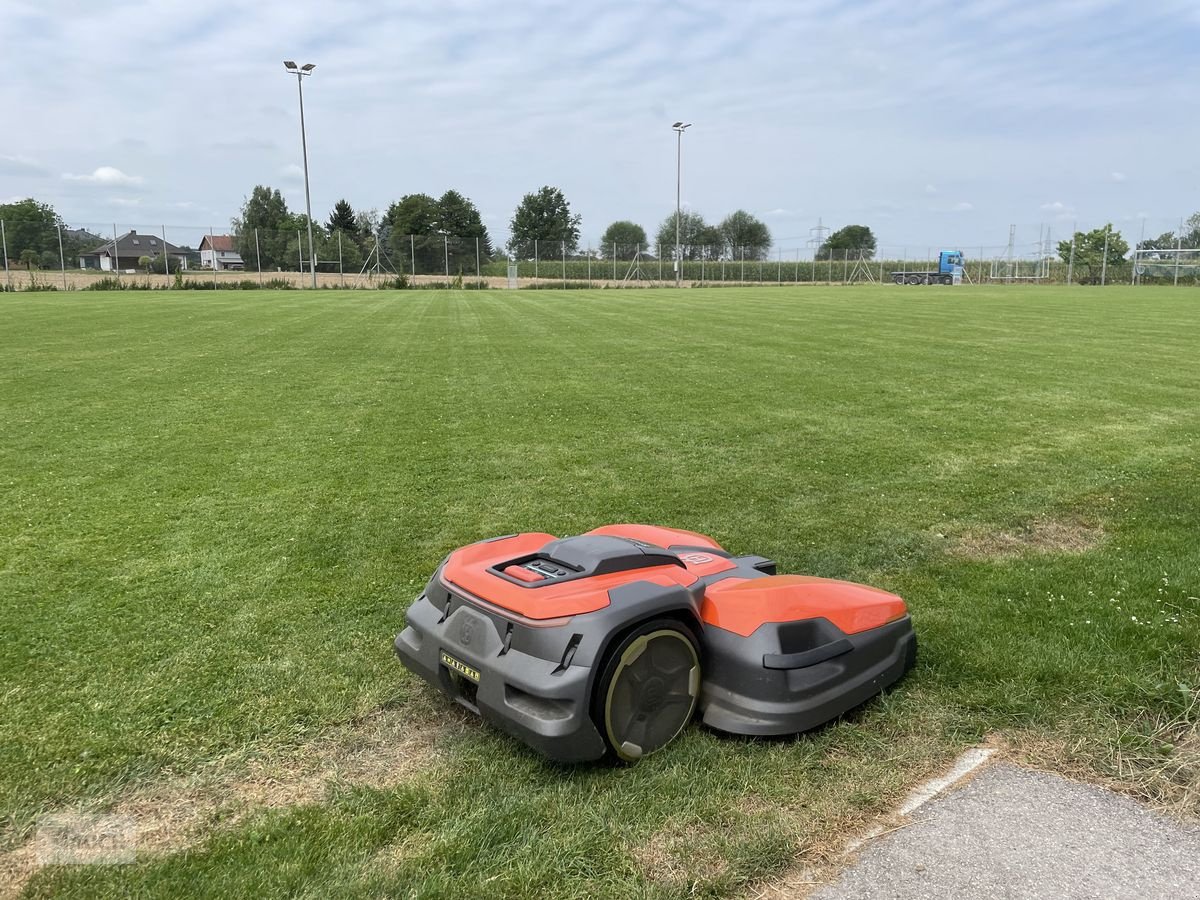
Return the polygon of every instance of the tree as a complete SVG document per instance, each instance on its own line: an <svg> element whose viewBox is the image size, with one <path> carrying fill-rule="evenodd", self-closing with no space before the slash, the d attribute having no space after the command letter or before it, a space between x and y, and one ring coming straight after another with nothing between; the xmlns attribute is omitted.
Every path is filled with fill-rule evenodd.
<svg viewBox="0 0 1200 900"><path fill-rule="evenodd" d="M357 218L351 205L344 199L340 199L335 205L329 217L326 229L330 235L339 231L356 239L359 235Z"/></svg>
<svg viewBox="0 0 1200 900"><path fill-rule="evenodd" d="M489 235L478 210L472 202L456 190L447 190L437 202L439 230L452 237L460 238L460 248L465 252L469 250L469 255L474 255L474 241L478 238L480 255L483 259L490 259L493 254L493 250Z"/></svg>
<svg viewBox="0 0 1200 900"><path fill-rule="evenodd" d="M645 249L647 242L647 237L644 229L632 221L620 220L610 224L602 236L599 251L600 258L627 260L632 259L639 248Z"/></svg>
<svg viewBox="0 0 1200 900"><path fill-rule="evenodd" d="M263 270L272 270L278 268L291 269L299 267L298 255L292 250L295 243L296 218L291 215L279 190L258 184L243 205L239 217L231 221L235 245L247 268L257 268L260 263Z"/></svg>
<svg viewBox="0 0 1200 900"><path fill-rule="evenodd" d="M695 239L699 258L712 261L721 259L729 249L724 235L720 227L716 225L706 225L696 232Z"/></svg>
<svg viewBox="0 0 1200 900"><path fill-rule="evenodd" d="M159 253L152 258L150 262L150 272L157 274L174 274L180 267L180 263L176 257L169 257L162 253Z"/></svg>
<svg viewBox="0 0 1200 900"><path fill-rule="evenodd" d="M146 254L138 257L138 267L148 273L151 271L152 263L152 258Z"/></svg>
<svg viewBox="0 0 1200 900"><path fill-rule="evenodd" d="M684 260L696 260L701 258L703 253L702 239L708 227L702 215L696 212L682 211L679 217L679 226L678 239L681 255ZM673 211L661 224L656 235L658 251L665 259L674 258L676 242L676 215Z"/></svg>
<svg viewBox="0 0 1200 900"><path fill-rule="evenodd" d="M1200 248L1200 211L1190 216L1186 223L1182 236L1182 246L1186 248Z"/></svg>
<svg viewBox="0 0 1200 900"><path fill-rule="evenodd" d="M19 259L20 264L24 265L27 270L32 270L38 268L40 255L37 250L30 248L26 248L20 252Z"/></svg>
<svg viewBox="0 0 1200 900"><path fill-rule="evenodd" d="M834 232L821 244L817 254L817 259L828 259L839 256L845 258L847 254L851 256L872 259L877 248L876 238L868 226L860 225L848 225Z"/></svg>
<svg viewBox="0 0 1200 900"><path fill-rule="evenodd" d="M725 245L733 257L757 260L766 259L772 242L768 227L754 216L743 210L737 210L727 216L722 221L719 227Z"/></svg>
<svg viewBox="0 0 1200 900"><path fill-rule="evenodd" d="M1084 283L1095 283L1100 281L1102 271L1108 266L1113 266L1124 261L1129 245L1110 223L1105 226L1086 233L1080 232L1075 233L1073 241L1068 240L1060 241L1057 248L1061 259L1065 262L1071 263L1073 254L1073 268L1076 275L1082 270L1085 274L1079 280Z"/></svg>
<svg viewBox="0 0 1200 900"><path fill-rule="evenodd" d="M1155 250L1176 249L1178 239L1174 231L1169 231L1162 234L1156 238L1146 239L1140 242L1137 246L1139 250Z"/></svg>
<svg viewBox="0 0 1200 900"><path fill-rule="evenodd" d="M510 223L511 238L508 243L508 249L513 256L520 259L530 259L535 255L535 246L543 255L549 250L554 257L563 251L563 243L568 254L577 250L580 232L581 216L570 212L570 207L560 189L549 186L545 186L535 193L526 194L516 209ZM537 247L544 242L547 247Z"/></svg>
<svg viewBox="0 0 1200 900"><path fill-rule="evenodd" d="M355 225L359 235L365 237L373 235L377 232L381 222L381 218L377 209L373 208L369 210L358 210L355 214Z"/></svg>
<svg viewBox="0 0 1200 900"><path fill-rule="evenodd" d="M426 273L442 271L443 239L438 233L440 216L437 201L425 194L410 194L391 204L384 215L383 222L388 232L388 245L394 266L406 272L412 271L414 264L417 271Z"/></svg>
<svg viewBox="0 0 1200 900"><path fill-rule="evenodd" d="M0 219L4 220L8 257L12 259L24 259L23 255L26 250L33 250L38 259L43 251L52 251L57 257L59 228L64 224L51 205L28 198L10 203L0 204Z"/></svg>

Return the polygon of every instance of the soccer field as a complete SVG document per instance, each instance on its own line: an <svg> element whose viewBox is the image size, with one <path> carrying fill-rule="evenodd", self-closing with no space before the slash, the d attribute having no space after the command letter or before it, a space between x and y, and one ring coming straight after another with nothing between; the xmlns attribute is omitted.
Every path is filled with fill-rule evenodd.
<svg viewBox="0 0 1200 900"><path fill-rule="evenodd" d="M27 885L32 896L113 894L219 896L539 896L726 895L770 886L826 856L845 834L889 809L918 780L984 737L1022 759L1116 784L1164 806L1200 813L1200 463L1200 296L1193 290L1111 288L912 288L870 286L686 290L132 293L4 295L0 303L0 877L27 878L37 817L69 809L116 810L149 834L134 865L42 868ZM405 609L446 551L479 538L531 529L565 536L619 521L658 523L710 534L733 552L769 555L786 571L866 581L907 598L921 643L917 668L885 696L817 733L779 742L729 739L696 727L636 767L557 767L443 701L402 669L391 652Z"/></svg>

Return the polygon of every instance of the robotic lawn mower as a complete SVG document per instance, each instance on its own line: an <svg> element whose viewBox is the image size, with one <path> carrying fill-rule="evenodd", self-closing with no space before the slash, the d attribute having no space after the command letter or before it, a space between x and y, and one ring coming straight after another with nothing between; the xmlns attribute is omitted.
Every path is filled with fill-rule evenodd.
<svg viewBox="0 0 1200 900"><path fill-rule="evenodd" d="M449 554L410 609L394 647L404 665L486 720L557 761L584 761L611 754L629 763L668 744L697 713L708 727L741 735L784 735L810 730L859 705L899 679L915 662L916 640L904 600L882 590L842 581L776 573L775 563L760 556L732 556L710 538L693 532L647 525L612 525L562 540L541 532L511 535L468 545Z"/></svg>

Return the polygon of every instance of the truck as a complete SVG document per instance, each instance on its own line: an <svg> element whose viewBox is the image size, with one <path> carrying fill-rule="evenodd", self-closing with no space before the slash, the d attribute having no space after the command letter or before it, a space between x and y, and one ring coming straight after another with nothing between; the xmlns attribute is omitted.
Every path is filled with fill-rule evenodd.
<svg viewBox="0 0 1200 900"><path fill-rule="evenodd" d="M903 284L916 285L944 284L949 285L961 280L963 272L964 258L962 252L957 250L943 250L939 252L938 267L936 271L898 271L890 273L894 283L899 285Z"/></svg>

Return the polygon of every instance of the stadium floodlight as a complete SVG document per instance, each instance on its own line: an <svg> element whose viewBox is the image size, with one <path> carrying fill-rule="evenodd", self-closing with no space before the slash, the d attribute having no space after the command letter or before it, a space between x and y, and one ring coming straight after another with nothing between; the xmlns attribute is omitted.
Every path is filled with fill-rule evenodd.
<svg viewBox="0 0 1200 900"><path fill-rule="evenodd" d="M316 64L307 63L297 68L295 61L285 60L284 65L288 72L296 75L298 83L300 116L302 139L303 169L304 173L310 266L311 279L313 288L317 287L310 191L303 101L302 77L311 74Z"/></svg>
<svg viewBox="0 0 1200 900"><path fill-rule="evenodd" d="M681 141L683 132L692 125L678 120L672 127L677 134L677 184L675 264L676 286L681 288L681 279L682 275L681 260L680 227L681 211Z"/></svg>

